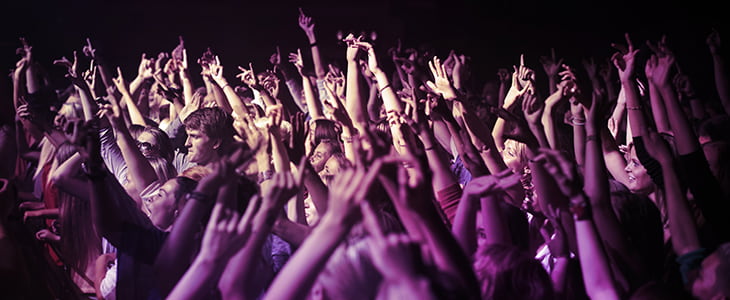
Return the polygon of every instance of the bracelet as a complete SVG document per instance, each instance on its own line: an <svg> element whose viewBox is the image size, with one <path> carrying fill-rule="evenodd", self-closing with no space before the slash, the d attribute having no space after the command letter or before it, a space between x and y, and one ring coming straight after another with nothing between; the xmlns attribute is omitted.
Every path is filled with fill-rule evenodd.
<svg viewBox="0 0 730 300"><path fill-rule="evenodd" d="M272 170L269 170L265 171L259 172L258 177L258 183L261 183L272 178L274 173Z"/></svg>
<svg viewBox="0 0 730 300"><path fill-rule="evenodd" d="M572 125L578 126L582 126L585 125L585 119L573 118L571 120Z"/></svg>
<svg viewBox="0 0 730 300"><path fill-rule="evenodd" d="M357 135L354 136L342 136L342 138L343 142L348 143L353 143L353 139L358 138L360 137Z"/></svg>
<svg viewBox="0 0 730 300"><path fill-rule="evenodd" d="M200 192L194 191L187 194L187 199L190 200L196 200L202 203L207 204L212 202L212 197L206 194Z"/></svg>
<svg viewBox="0 0 730 300"><path fill-rule="evenodd" d="M637 106L633 107L627 106L626 108L629 110L641 110L642 108L641 106Z"/></svg>
<svg viewBox="0 0 730 300"><path fill-rule="evenodd" d="M227 87L231 87L230 86L229 84L225 84L225 85L221 87L221 90L223 90Z"/></svg>
<svg viewBox="0 0 730 300"><path fill-rule="evenodd" d="M310 47L313 47L317 46L317 42L315 41L316 42L310 43Z"/></svg>
<svg viewBox="0 0 730 300"><path fill-rule="evenodd" d="M387 84L387 85L380 89L379 92L381 95L383 91L388 88L391 87L390 84Z"/></svg>
<svg viewBox="0 0 730 300"><path fill-rule="evenodd" d="M430 147L424 148L425 151L433 150L434 149L433 145Z"/></svg>
<svg viewBox="0 0 730 300"><path fill-rule="evenodd" d="M596 135L588 135L586 138L586 142L592 141L596 141L598 140L598 136Z"/></svg>

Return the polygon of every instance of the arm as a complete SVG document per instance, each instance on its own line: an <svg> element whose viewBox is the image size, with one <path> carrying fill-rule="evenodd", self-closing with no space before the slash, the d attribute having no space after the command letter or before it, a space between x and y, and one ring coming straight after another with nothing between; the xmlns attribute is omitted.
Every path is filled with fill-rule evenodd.
<svg viewBox="0 0 730 300"><path fill-rule="evenodd" d="M126 103L127 110L132 124L146 126L146 122L143 116L135 102L132 99L130 92L127 87L126 83L122 75L120 68L117 68L118 76L119 77L113 78L113 83L117 86L117 90L121 93L122 97L119 103Z"/></svg>
<svg viewBox="0 0 730 300"><path fill-rule="evenodd" d="M312 53L312 56L315 72L317 79L323 79L325 75L325 70L317 44L317 40L314 31L314 27L315 25L311 17L306 16L301 8L299 8L299 25L305 33L308 39Z"/></svg>
<svg viewBox="0 0 730 300"><path fill-rule="evenodd" d="M716 90L726 113L730 115L730 84L730 73L728 73L726 61L725 57L721 54L721 41L719 33L717 31L713 31L707 38L706 42L712 56L713 62L714 77Z"/></svg>
<svg viewBox="0 0 730 300"><path fill-rule="evenodd" d="M645 73L649 82L649 94L651 106L651 111L653 116L657 131L663 133L671 132L671 126L668 121L666 108L662 100L661 92L654 78L654 72L657 71L656 76L665 76L668 74L661 74L666 72L662 69L657 70L657 66L659 59L656 55L652 55L645 65Z"/></svg>

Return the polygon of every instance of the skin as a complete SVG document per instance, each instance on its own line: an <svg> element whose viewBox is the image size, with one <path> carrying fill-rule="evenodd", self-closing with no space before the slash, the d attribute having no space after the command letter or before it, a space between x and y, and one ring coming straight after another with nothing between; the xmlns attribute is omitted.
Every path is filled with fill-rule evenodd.
<svg viewBox="0 0 730 300"><path fill-rule="evenodd" d="M720 263L720 259L716 252L714 253L703 260L701 268L698 273L697 277L693 282L691 288L692 294L699 299L715 299L717 290L715 286L718 282L717 274Z"/></svg>
<svg viewBox="0 0 730 300"><path fill-rule="evenodd" d="M322 171L319 172L319 175L323 180L326 185L329 185L329 183L335 175L339 173L341 169L341 165L335 157L331 156L330 157L326 162Z"/></svg>
<svg viewBox="0 0 730 300"><path fill-rule="evenodd" d="M215 159L216 155L216 149L218 142L210 139L207 135L198 130L187 130L188 136L185 145L188 150L189 161L202 165L204 165Z"/></svg>
<svg viewBox="0 0 730 300"><path fill-rule="evenodd" d="M653 183L647 171L641 163L636 155L636 151L634 147L631 147L630 158L625 170L629 176L628 187L633 193L637 193L646 195L650 193L653 188Z"/></svg>
<svg viewBox="0 0 730 300"><path fill-rule="evenodd" d="M153 151L156 151L156 146L157 148L158 143L157 139L151 134L147 132L143 132L138 136L137 141L139 143L148 143L152 145ZM146 153L142 152L145 154L148 154Z"/></svg>
<svg viewBox="0 0 730 300"><path fill-rule="evenodd" d="M167 181L164 185L162 185L149 204L148 208L150 212L150 219L155 226L163 230L169 230L175 219L178 208L176 202L175 193L179 187L175 179L172 179Z"/></svg>
<svg viewBox="0 0 730 300"><path fill-rule="evenodd" d="M318 173L322 171L325 167L325 165L329 159L333 152L333 148L334 146L330 143L320 143L314 150L310 158L310 162L314 168Z"/></svg>

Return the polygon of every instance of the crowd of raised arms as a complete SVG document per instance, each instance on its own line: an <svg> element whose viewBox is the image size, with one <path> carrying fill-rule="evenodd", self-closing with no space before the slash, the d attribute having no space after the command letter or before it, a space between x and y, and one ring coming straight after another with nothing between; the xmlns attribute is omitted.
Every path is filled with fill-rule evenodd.
<svg viewBox="0 0 730 300"><path fill-rule="evenodd" d="M342 37L341 57L328 62L320 52L313 19L300 9L298 23L310 43L288 53L276 50L266 66L228 60L209 49L200 56L187 51L182 37L172 51L142 56L136 74L125 74L88 40L71 56L47 62L34 60L31 42L21 39L12 79L15 120L0 123L0 287L0 299L62 299L72 293L89 299L730 299L730 75L719 32L708 30L706 54L712 57L714 90L697 92L666 37L648 41L633 41L629 33L605 44L616 53L568 66L555 50L539 59L540 65L530 67L519 52L490 78L474 78L470 58L454 49L445 57L434 57L435 49L397 45L375 49L371 39L351 34ZM62 275L73 287L38 289L52 275L35 273L41 263L31 253ZM67 70L68 89L52 89L47 73L52 68ZM239 66L240 75L226 79L223 69ZM199 75L189 72L195 62L203 69Z"/></svg>

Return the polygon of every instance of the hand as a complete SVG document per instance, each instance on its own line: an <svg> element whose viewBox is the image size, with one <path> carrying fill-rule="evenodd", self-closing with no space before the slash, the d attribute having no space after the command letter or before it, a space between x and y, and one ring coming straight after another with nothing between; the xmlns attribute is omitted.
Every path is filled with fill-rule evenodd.
<svg viewBox="0 0 730 300"><path fill-rule="evenodd" d="M563 62L563 58L557 59L556 57L554 48L551 48L551 57L544 56L540 56L539 60L542 65L545 72L546 72L547 76L553 78L557 76L561 66Z"/></svg>
<svg viewBox="0 0 730 300"><path fill-rule="evenodd" d="M301 52L301 49L297 49L297 53L290 53L289 56L289 62L293 64L297 69L299 71L300 75L304 76L304 74L302 74L303 66L304 68L303 60Z"/></svg>
<svg viewBox="0 0 730 300"><path fill-rule="evenodd" d="M254 71L251 63L249 63L249 69L246 69L240 66L238 68L243 72L235 76L238 78L240 78L243 83L247 84L250 88L255 89L259 91L263 90L263 86L259 83L258 79Z"/></svg>
<svg viewBox="0 0 730 300"><path fill-rule="evenodd" d="M255 213L260 202L259 197L255 195L249 202L248 208L242 217L235 209L228 208L221 202L216 202L205 230L198 258L214 260L226 260L245 244L252 231L250 220Z"/></svg>
<svg viewBox="0 0 730 300"><path fill-rule="evenodd" d="M594 58L590 56L590 58L582 60L582 63L585 70L590 79L598 78L597 77L598 70L598 66L596 63Z"/></svg>
<svg viewBox="0 0 730 300"><path fill-rule="evenodd" d="M124 78L123 77L120 67L117 67L117 77L112 78L113 83L114 83L117 88L117 90L121 92L123 94L128 94L128 87L126 82Z"/></svg>
<svg viewBox="0 0 730 300"><path fill-rule="evenodd" d="M438 58L439 57L434 57L432 61L429 61L429 67L434 78L434 81L427 81L426 86L434 92L439 94L446 100L455 100L457 97L456 91L447 76L445 67Z"/></svg>
<svg viewBox="0 0 730 300"><path fill-rule="evenodd" d="M469 198L473 198L477 200L483 196L492 193L503 192L515 186L520 184L521 175L514 173L508 168L495 175L487 175L472 179L464 188L463 192L463 196Z"/></svg>
<svg viewBox="0 0 730 300"><path fill-rule="evenodd" d="M652 130L649 130L645 138L646 139L645 146L647 151L650 156L658 161L663 165L670 164L673 160L673 156L667 143L660 135L660 134Z"/></svg>
<svg viewBox="0 0 730 300"><path fill-rule="evenodd" d="M520 54L520 66L513 66L514 69L513 82L518 84L517 87L525 87L529 83L533 83L534 87L535 78L535 74L533 70L525 65L524 54Z"/></svg>
<svg viewBox="0 0 730 300"><path fill-rule="evenodd" d="M634 63L636 55L639 51L639 49L635 49L631 41L630 37L628 33L626 33L625 38L628 44L628 48L625 46L617 44L612 44L613 47L620 51L616 53L611 57L611 60L618 70L619 76L622 82L625 82L633 80L634 72Z"/></svg>
<svg viewBox="0 0 730 300"><path fill-rule="evenodd" d="M266 107L266 115L270 122L267 125L270 132L275 133L279 132L282 121L283 110L282 105L279 104L275 105Z"/></svg>
<svg viewBox="0 0 730 300"><path fill-rule="evenodd" d="M294 115L290 115L289 121L292 127L287 147L287 151L289 155L290 161L297 163L301 158L305 157L305 150L304 146L307 140L307 137L309 133L309 124L304 113L298 111Z"/></svg>
<svg viewBox="0 0 730 300"><path fill-rule="evenodd" d="M84 81L79 77L78 68L78 60L77 53L75 50L73 53L73 62L69 61L65 56L60 59L54 60L52 64L64 67L67 69L67 74L65 74L65 77L70 79L74 84L79 83Z"/></svg>
<svg viewBox="0 0 730 300"><path fill-rule="evenodd" d="M670 54L666 54L663 57L653 56L647 63L648 66L651 62L653 67L651 79L652 79L653 83L660 87L666 86L670 84L670 73L675 62L674 56Z"/></svg>
<svg viewBox="0 0 730 300"><path fill-rule="evenodd" d="M18 80L27 69L30 65L32 61L32 47L28 45L24 38L20 38L21 44L22 42L22 47L17 49L16 52L17 54L21 55L21 59L16 63L16 67L13 76L14 80Z"/></svg>
<svg viewBox="0 0 730 300"><path fill-rule="evenodd" d="M533 126L541 124L541 120L542 116L545 106L543 102L537 99L537 96L533 94L535 93L529 92L524 94L522 98L522 108L525 118L529 125Z"/></svg>
<svg viewBox="0 0 730 300"><path fill-rule="evenodd" d="M35 234L36 239L41 241L48 242L56 242L60 241L60 236L52 232L48 229L42 229Z"/></svg>
<svg viewBox="0 0 730 300"><path fill-rule="evenodd" d="M281 57L280 50L279 46L276 46L276 52L271 55L269 59L269 62L276 68L281 62Z"/></svg>
<svg viewBox="0 0 730 300"><path fill-rule="evenodd" d="M467 62L470 58L464 55L458 55L454 53L450 55L452 55L454 63L452 71L452 78L455 83L460 82L464 82L468 78L469 72Z"/></svg>
<svg viewBox="0 0 730 300"><path fill-rule="evenodd" d="M714 29L713 29L711 33L708 36L706 40L706 44L707 44L711 54L715 56L720 54L721 44L721 40L719 32Z"/></svg>
<svg viewBox="0 0 730 300"><path fill-rule="evenodd" d="M376 74L382 70L379 67L378 61L373 47L370 43L366 42L353 42L352 47L357 47L363 51L367 52L368 56L368 65L367 63L368 68L371 73Z"/></svg>
<svg viewBox="0 0 730 300"><path fill-rule="evenodd" d="M97 58L96 57L96 52L97 50L93 47L89 38L86 38L86 45L83 46L82 51L84 55L93 59Z"/></svg>
<svg viewBox="0 0 730 300"><path fill-rule="evenodd" d="M606 97L605 92L600 89L593 90L591 105L587 107L587 113L586 130L593 131L592 133L600 134L600 128L606 127L607 115L607 111L609 107L608 101L606 101Z"/></svg>
<svg viewBox="0 0 730 300"><path fill-rule="evenodd" d="M540 149L540 153L532 160L537 163L542 164L545 169L555 180L559 187L561 192L568 198L573 198L583 193L583 184L574 164L570 161L564 153L550 149Z"/></svg>
<svg viewBox="0 0 730 300"><path fill-rule="evenodd" d="M154 63L154 59L149 59L146 57L146 53L143 53L140 62L138 69L138 78L146 80L147 79L152 78L155 72L154 68L155 64Z"/></svg>
<svg viewBox="0 0 730 300"><path fill-rule="evenodd" d="M215 56L215 61L208 64L208 67L211 78L222 88L226 86L228 84L226 79L223 76L223 68L220 63L219 56Z"/></svg>
<svg viewBox="0 0 730 300"><path fill-rule="evenodd" d="M360 49L360 48L354 45L357 43L362 42L362 36L360 36L356 38L355 37L351 32L348 36L343 39L343 42L345 42L347 46L346 54L346 58L348 62L356 62L357 60L357 54L359 53Z"/></svg>
<svg viewBox="0 0 730 300"><path fill-rule="evenodd" d="M416 268L421 263L419 243L414 242L407 234L392 234L384 236L377 220L377 217L370 206L368 202L363 202L361 206L361 210L363 217L363 224L369 235L369 242L373 264L380 272L384 276L386 281L399 281L403 279L412 277L417 273Z"/></svg>
<svg viewBox="0 0 730 300"><path fill-rule="evenodd" d="M498 69L497 75L499 79L500 83L509 83L511 79L511 74L508 69L504 68L499 68L501 69Z"/></svg>
<svg viewBox="0 0 730 300"><path fill-rule="evenodd" d="M366 170L361 166L344 170L334 178L329 187L329 194L328 209L323 218L332 219L345 224L354 224L357 218L358 207L365 197L382 165L382 160L376 159L370 166L370 170Z"/></svg>
<svg viewBox="0 0 730 300"><path fill-rule="evenodd" d="M667 45L667 37L666 35L662 35L661 39L655 44L654 44L650 41L646 41L647 46L651 49L651 51L655 53L655 55L659 58L661 58L668 55L672 55L673 57L673 54Z"/></svg>
<svg viewBox="0 0 730 300"><path fill-rule="evenodd" d="M283 207L284 204L297 194L302 183L304 172L300 172L296 176L289 172L276 172L273 176L263 192L264 202L263 207L272 211L276 211ZM300 163L301 167L297 170L303 170L303 164Z"/></svg>
<svg viewBox="0 0 730 300"><path fill-rule="evenodd" d="M41 216L42 216L39 212L38 210L29 210L24 212L23 221L25 223L31 218L35 218Z"/></svg>
<svg viewBox="0 0 730 300"><path fill-rule="evenodd" d="M696 97L696 92L689 77L685 74L677 72L673 79L673 85L677 90L677 92L683 100L690 100Z"/></svg>
<svg viewBox="0 0 730 300"><path fill-rule="evenodd" d="M300 6L299 11L298 23L300 27L305 33L308 37L313 38L314 34L314 27L315 25L311 17L306 16L303 11L301 7Z"/></svg>

